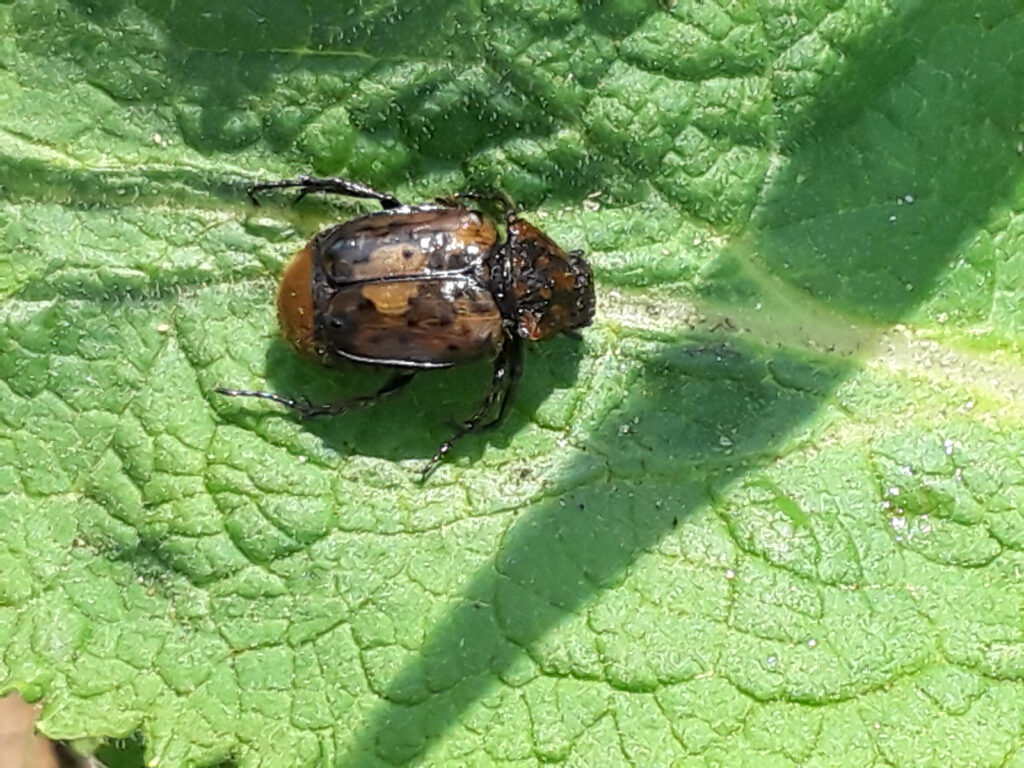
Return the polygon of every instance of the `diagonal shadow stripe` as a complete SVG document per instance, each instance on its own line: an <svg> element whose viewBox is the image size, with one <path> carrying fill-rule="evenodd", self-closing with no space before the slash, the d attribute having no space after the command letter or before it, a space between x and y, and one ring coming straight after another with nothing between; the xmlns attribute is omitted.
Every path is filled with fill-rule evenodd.
<svg viewBox="0 0 1024 768"><path fill-rule="evenodd" d="M429 634L421 650L395 677L353 741L342 745L341 766L402 764L425 753L526 658L537 662L537 648L555 627L578 616L602 591L624 580L631 565L685 517L699 513L741 476L777 456L790 432L815 415L840 382L858 368L856 362L755 345L714 346L697 336L680 334L646 360L638 360L623 403L590 436L586 453L563 471L568 493L528 509L509 531L492 561L468 579L461 597ZM1017 41L1024 38L1024 20L1005 5L958 2L937 7L919 3L873 33L829 93L864 104L864 110L840 112L853 122L837 125L830 98L792 125L788 163L773 177L749 238L727 250L709 273L706 296L729 301L763 292L762 280L748 278L751 272L787 283L830 312L894 322L922 302L957 250L1012 193L1021 171L1015 136L1024 105L1022 58L1014 55ZM622 439L618 425L637 425L629 440ZM857 693L855 688L828 692L835 699ZM681 652L700 639L680 638ZM729 436L730 451L722 449L722 435ZM873 62L891 67L879 73Z"/></svg>

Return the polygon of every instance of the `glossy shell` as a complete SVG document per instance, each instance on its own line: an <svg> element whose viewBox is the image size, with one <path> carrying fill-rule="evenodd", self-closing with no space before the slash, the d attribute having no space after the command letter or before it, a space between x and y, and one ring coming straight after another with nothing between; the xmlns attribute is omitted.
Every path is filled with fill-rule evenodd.
<svg viewBox="0 0 1024 768"><path fill-rule="evenodd" d="M395 208L362 216L321 232L295 258L282 279L278 300L281 329L302 350L327 360L334 356L361 362L412 368L440 368L495 356L503 343L502 316L490 289L487 257L498 240L494 226L474 211L459 207L427 205Z"/></svg>
<svg viewBox="0 0 1024 768"><path fill-rule="evenodd" d="M360 281L375 281L399 277L422 276L440 272L463 271L480 264L497 240L497 233L493 224L474 211L465 208L434 205L420 205L395 208L361 216L327 229L313 239L318 273L336 285Z"/></svg>
<svg viewBox="0 0 1024 768"><path fill-rule="evenodd" d="M548 339L566 331L590 325L593 319L595 303L594 288L590 266L578 252L568 254L544 233L524 220L518 219L510 223L507 250L511 275L511 285L517 309L519 335L535 341Z"/></svg>

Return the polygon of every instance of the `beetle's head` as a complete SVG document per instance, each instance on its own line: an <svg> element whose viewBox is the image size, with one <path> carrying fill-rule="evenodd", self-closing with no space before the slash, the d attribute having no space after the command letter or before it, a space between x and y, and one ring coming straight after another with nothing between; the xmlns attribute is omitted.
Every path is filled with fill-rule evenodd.
<svg viewBox="0 0 1024 768"><path fill-rule="evenodd" d="M560 333L572 334L574 330L591 325L595 310L595 294L591 268L581 251L576 250L566 253L544 233L521 219L517 219L509 225L509 238L506 245L511 260L513 290L518 308L518 335L533 340L544 340Z"/></svg>

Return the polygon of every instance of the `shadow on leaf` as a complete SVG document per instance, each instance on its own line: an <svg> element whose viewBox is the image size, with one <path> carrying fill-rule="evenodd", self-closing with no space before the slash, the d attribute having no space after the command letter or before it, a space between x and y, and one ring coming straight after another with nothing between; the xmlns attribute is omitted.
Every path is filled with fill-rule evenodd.
<svg viewBox="0 0 1024 768"><path fill-rule="evenodd" d="M492 561L468 579L462 594L401 671L378 693L382 700L341 763L366 766L412 760L463 719L469 708L505 683L541 675L581 675L580 669L545 669L544 641L559 625L578 619L592 601L627 578L630 567L688 516L703 511L742 476L777 457L793 431L816 414L839 382L858 369L854 362L737 342L721 348L678 337L649 359L641 361L625 401L596 427L578 464L601 460L603 478L564 491L529 509L513 525ZM1020 175L1015 141L1024 95L1006 68L1021 32L1020 18L1003 19L996 10L976 17L974 3L958 2L939 13L922 3L873 34L839 81L836 92L865 97L852 125L836 126L830 109L810 112L810 121L795 123L788 163L773 179L749 237L709 269L705 290L708 297L729 299L752 294L746 275L728 264L757 264L763 278L786 282L833 311L892 323L919 305L959 249L1010 194ZM673 651L692 660L693 675L711 671L697 638L681 638ZM882 76L873 65L878 60L903 63ZM572 463L564 471L566 479L582 474Z"/></svg>
<svg viewBox="0 0 1024 768"><path fill-rule="evenodd" d="M267 406L253 399L238 397L230 414L225 403L225 418L243 425L262 418L301 420L302 428L317 436L335 452L380 457L393 461L415 458L426 461L452 433L453 426L469 416L489 390L492 364L486 362L445 370L420 372L410 385L365 408L340 415L303 419L295 412L279 406ZM494 430L461 438L450 458L466 456L476 460L488 442L503 446L531 417L554 389L572 388L576 378L583 345L568 338L558 338L541 345L529 345L526 351L524 376L505 420ZM267 348L268 387L287 396L325 404L375 391L387 379L384 370L362 365L341 363L330 368L300 358L287 342L277 339Z"/></svg>

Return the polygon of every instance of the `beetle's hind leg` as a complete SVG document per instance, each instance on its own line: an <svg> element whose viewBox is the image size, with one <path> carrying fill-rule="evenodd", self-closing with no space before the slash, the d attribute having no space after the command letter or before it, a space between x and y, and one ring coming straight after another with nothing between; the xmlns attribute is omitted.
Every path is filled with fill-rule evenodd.
<svg viewBox="0 0 1024 768"><path fill-rule="evenodd" d="M475 413L466 421L462 423L451 437L439 446L435 454L419 473L421 482L431 474L440 462L452 449L454 443L467 434L486 431L495 427L504 419L522 373L523 363L523 348L521 340L517 337L508 338L494 364L491 387ZM489 420L485 419L494 411L497 402L497 413Z"/></svg>
<svg viewBox="0 0 1024 768"><path fill-rule="evenodd" d="M326 415L337 415L371 405L379 399L398 390L408 384L413 378L416 372L402 371L393 374L377 391L367 395L341 400L327 404L315 404L303 399L293 399L276 393L257 391L231 389L215 386L215 391L223 395L232 396L255 397L272 401L298 411L303 419Z"/></svg>
<svg viewBox="0 0 1024 768"><path fill-rule="evenodd" d="M258 205L257 194L266 190L288 188L298 188L300 192L296 199L296 203L311 192L342 195L357 198L377 200L385 210L400 207L401 203L392 194L380 192L362 183L336 177L320 178L302 174L298 178L252 184L248 191L248 195L254 204Z"/></svg>

